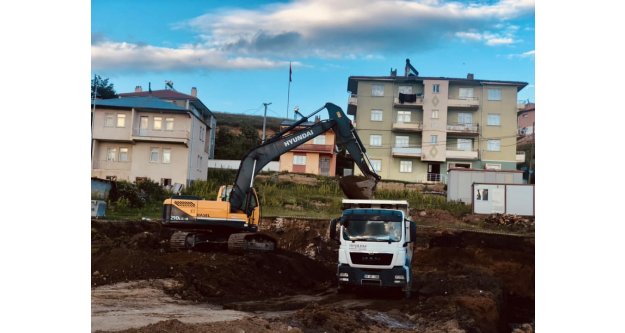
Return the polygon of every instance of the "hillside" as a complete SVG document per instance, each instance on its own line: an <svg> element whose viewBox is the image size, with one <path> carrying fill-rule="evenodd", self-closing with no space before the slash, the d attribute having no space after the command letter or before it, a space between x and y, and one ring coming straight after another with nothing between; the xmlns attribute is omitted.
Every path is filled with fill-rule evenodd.
<svg viewBox="0 0 625 333"><path fill-rule="evenodd" d="M231 128L233 132L237 132L237 130L245 125L248 125L258 130L262 131L263 123L263 116L254 115L234 114L228 113L214 112L215 116L217 120L217 127L227 127ZM266 117L266 131L277 132L283 119L274 117Z"/></svg>

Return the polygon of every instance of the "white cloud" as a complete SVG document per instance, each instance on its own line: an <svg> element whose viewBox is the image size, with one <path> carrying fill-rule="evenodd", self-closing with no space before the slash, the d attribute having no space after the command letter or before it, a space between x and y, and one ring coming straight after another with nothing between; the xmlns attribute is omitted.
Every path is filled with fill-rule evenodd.
<svg viewBox="0 0 625 333"><path fill-rule="evenodd" d="M535 50L532 50L518 54L511 54L507 56L509 59L516 58L534 58L535 56Z"/></svg>

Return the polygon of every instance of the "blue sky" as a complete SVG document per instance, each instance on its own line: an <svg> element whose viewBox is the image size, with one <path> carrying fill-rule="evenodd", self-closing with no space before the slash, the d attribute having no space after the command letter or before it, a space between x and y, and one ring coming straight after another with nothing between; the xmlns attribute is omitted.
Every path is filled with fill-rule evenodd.
<svg viewBox="0 0 625 333"><path fill-rule="evenodd" d="M146 90L150 82L153 89L163 89L167 79L173 81L176 90L189 94L192 87L198 87L198 97L213 111L263 115L263 102L271 102L267 116L286 117L289 97L288 115L292 116L295 105L305 114L331 102L345 108L348 100L347 80L350 75L368 76L389 75L391 67L401 74L407 57L422 76L466 77L466 73L474 73L476 79L523 81L529 84L519 94L519 100L534 100L534 25L534 0L470 1L456 2L433 0L406 1L352 0L240 1L197 1L93 0L91 4L91 73L110 79L117 92L130 92L139 84ZM289 62L292 62L293 73L289 96Z"/></svg>

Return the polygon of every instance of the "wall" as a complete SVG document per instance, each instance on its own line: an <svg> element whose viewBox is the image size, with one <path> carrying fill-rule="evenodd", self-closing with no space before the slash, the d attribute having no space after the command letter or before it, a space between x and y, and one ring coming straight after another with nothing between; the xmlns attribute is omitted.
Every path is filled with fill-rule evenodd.
<svg viewBox="0 0 625 333"><path fill-rule="evenodd" d="M512 171L474 170L476 169L453 169L448 172L447 193L447 201L461 201L467 204L472 203L473 196L472 187L474 183L516 184L523 184L522 172Z"/></svg>
<svg viewBox="0 0 625 333"><path fill-rule="evenodd" d="M483 90L482 96L479 96L481 102L479 123L481 135L480 144L480 160L485 161L516 162L516 145L517 123L517 88L504 86L485 86ZM502 149L498 152L493 152L487 151L487 142L489 138L501 138L500 145ZM488 101L488 88L494 88L501 89L501 101ZM491 126L487 125L488 113L496 113L500 114L500 126Z"/></svg>

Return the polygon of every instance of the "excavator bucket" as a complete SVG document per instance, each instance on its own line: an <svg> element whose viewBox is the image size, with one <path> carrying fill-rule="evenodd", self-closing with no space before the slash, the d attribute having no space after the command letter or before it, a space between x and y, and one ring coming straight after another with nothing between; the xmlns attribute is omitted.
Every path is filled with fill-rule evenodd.
<svg viewBox="0 0 625 333"><path fill-rule="evenodd" d="M339 185L347 198L350 199L372 199L377 184L377 180L373 177L359 176L347 176L339 179Z"/></svg>

